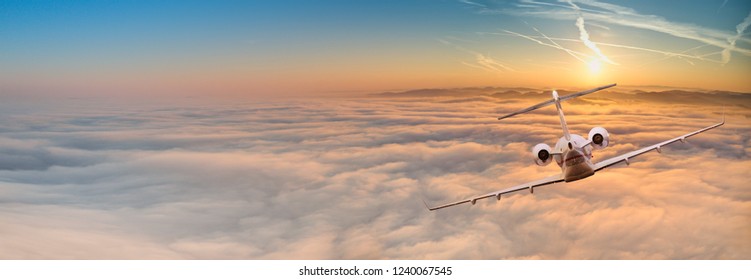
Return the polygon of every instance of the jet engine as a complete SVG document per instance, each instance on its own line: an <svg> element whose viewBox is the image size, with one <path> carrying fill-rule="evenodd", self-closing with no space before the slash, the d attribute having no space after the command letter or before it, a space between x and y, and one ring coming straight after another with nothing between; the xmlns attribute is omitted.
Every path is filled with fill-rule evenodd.
<svg viewBox="0 0 751 280"><path fill-rule="evenodd" d="M601 127L596 127L591 129L589 133L588 138L592 143L592 146L597 150L606 148L608 146L609 142L609 135L606 129Z"/></svg>
<svg viewBox="0 0 751 280"><path fill-rule="evenodd" d="M535 163L540 166L545 166L552 162L552 158L551 151L552 151L549 145L541 143L542 144L537 144L533 149L532 151L535 158Z"/></svg>

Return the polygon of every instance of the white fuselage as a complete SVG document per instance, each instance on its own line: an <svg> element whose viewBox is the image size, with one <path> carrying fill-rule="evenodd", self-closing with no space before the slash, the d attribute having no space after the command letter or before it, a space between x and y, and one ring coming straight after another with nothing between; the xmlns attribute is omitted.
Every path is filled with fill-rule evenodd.
<svg viewBox="0 0 751 280"><path fill-rule="evenodd" d="M561 168L564 179L564 181L569 182L574 181L588 177L594 174L594 166L591 162L592 154L592 149L591 145L587 145L588 141L579 135L571 134L570 136L570 140L567 140L565 136L560 138L553 150L553 157L556 162Z"/></svg>

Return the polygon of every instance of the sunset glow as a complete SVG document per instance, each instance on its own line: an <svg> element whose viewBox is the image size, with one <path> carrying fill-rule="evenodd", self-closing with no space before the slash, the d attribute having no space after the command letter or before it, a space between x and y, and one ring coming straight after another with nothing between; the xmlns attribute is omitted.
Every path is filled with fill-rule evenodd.
<svg viewBox="0 0 751 280"><path fill-rule="evenodd" d="M727 1L723 3L686 2L677 7L670 2L639 5L617 1L611 4L597 1L548 2L522 1L325 1L321 3L302 1L265 2L255 1L159 1L155 3L116 1L86 3L50 1L5 1L1 7L0 32L5 37L0 47L0 95L184 96L208 96L225 95L254 97L284 94L307 95L374 92L398 89L481 86L580 87L615 82L624 85L651 85L751 92L748 72L751 67L751 39L746 35L751 7L747 1Z"/></svg>
<svg viewBox="0 0 751 280"><path fill-rule="evenodd" d="M602 65L601 61L598 59L592 59L588 64L589 69L591 73L596 74L600 73Z"/></svg>
<svg viewBox="0 0 751 280"><path fill-rule="evenodd" d="M187 259L300 260L301 267L319 265L316 260L634 259L751 260L751 57L751 1L510 0L244 1L165 0L151 1L14 1L0 1L0 260L41 259ZM586 179L565 182L557 165L536 166L534 149L559 142L597 149L587 170ZM292 270L270 276L231 275L245 279L290 278ZM424 207L453 201L468 202L432 212ZM496 196L499 190L522 185L526 190ZM592 94L565 96L608 84ZM609 134L606 148L594 140ZM542 154L562 158L564 149ZM532 108L505 120L497 117ZM457 269L456 279L472 278ZM714 129L686 136L708 126Z"/></svg>

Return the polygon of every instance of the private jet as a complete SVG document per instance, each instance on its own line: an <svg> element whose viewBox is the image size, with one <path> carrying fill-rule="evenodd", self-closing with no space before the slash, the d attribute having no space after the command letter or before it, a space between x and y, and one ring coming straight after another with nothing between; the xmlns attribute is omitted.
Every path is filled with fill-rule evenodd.
<svg viewBox="0 0 751 280"><path fill-rule="evenodd" d="M557 92L553 89L551 99L522 110L498 117L498 121L504 119L555 104L559 116L563 135L552 149L549 145L543 143L535 145L532 149L535 163L540 166L546 166L554 160L561 169L561 173L535 181L450 203L438 206L431 207L423 201L426 207L431 211L467 203L475 205L478 200L488 198L495 198L500 201L502 195L526 189L533 193L536 187L562 182L572 182L592 176L599 171L622 162L629 166L631 159L643 154L654 150L661 154L663 146L680 141L685 142L687 138L721 126L725 123L724 114L721 122L641 149L595 163L592 163L592 151L607 148L609 141L609 135L606 129L601 127L595 127L590 130L587 139L569 132L560 102L589 94L615 86L616 83L560 97Z"/></svg>

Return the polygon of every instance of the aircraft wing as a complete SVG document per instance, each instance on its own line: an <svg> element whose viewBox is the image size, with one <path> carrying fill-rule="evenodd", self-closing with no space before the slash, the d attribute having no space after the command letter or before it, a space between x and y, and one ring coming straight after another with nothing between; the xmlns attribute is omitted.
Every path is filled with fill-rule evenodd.
<svg viewBox="0 0 751 280"><path fill-rule="evenodd" d="M426 207L431 211L435 210L449 207L466 203L470 203L474 205L477 200L486 198L495 197L500 200L501 195L521 190L555 183L562 182L563 178L562 173L557 175L551 176L546 178L512 187L505 189L471 198L442 205L434 207L429 206L425 203Z"/></svg>
<svg viewBox="0 0 751 280"><path fill-rule="evenodd" d="M687 138L723 125L725 121L723 116L723 121L721 122L687 134L664 141L660 143L605 160L595 164L595 171L598 171L621 162L629 163L629 159L654 150L660 151L663 146L679 141L683 142ZM467 203L475 204L477 200L493 197L500 199L501 195L525 189L528 189L564 181L562 174L560 174L505 189L490 193L450 203L434 207L430 207L425 203L426 207L431 211Z"/></svg>
<svg viewBox="0 0 751 280"><path fill-rule="evenodd" d="M722 122L718 123L696 131L671 139L634 151L599 162L595 164L595 172L600 170L622 162L629 164L629 160L632 158L654 150L661 152L661 147L679 141L684 142L686 138L690 137L709 130L720 126L725 123L724 116Z"/></svg>

